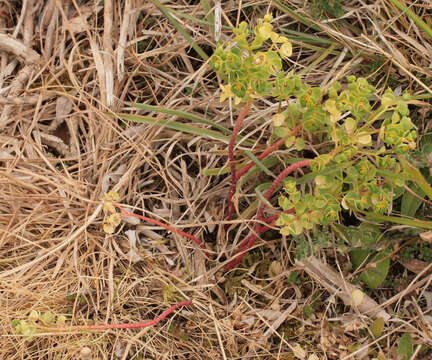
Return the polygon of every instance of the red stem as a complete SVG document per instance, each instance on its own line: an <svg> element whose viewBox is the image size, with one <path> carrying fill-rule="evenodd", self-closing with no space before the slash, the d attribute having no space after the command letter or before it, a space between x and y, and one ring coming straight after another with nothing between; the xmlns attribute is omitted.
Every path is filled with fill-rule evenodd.
<svg viewBox="0 0 432 360"><path fill-rule="evenodd" d="M257 157L260 160L264 159L267 156L275 150L277 149L285 143L285 139L280 139L268 148L261 154ZM251 168L255 165L255 162L251 161L240 170L237 174L236 179L237 181Z"/></svg>
<svg viewBox="0 0 432 360"><path fill-rule="evenodd" d="M258 159L261 160L263 159L275 150L277 149L285 143L285 139L280 139L275 143L265 150L262 154L258 156ZM238 172L237 177L237 181L252 167L255 165L255 162L251 161ZM303 124L299 124L291 131L291 135L295 136L301 128Z"/></svg>
<svg viewBox="0 0 432 360"><path fill-rule="evenodd" d="M167 316L180 307L192 304L192 300L187 300L176 304L172 306L154 319L146 322L127 324L129 323L119 324L115 324L93 325L84 325L67 327L48 329L54 331L59 331L82 330L96 330L119 329L123 329L142 328L152 326L156 324L167 317Z"/></svg>
<svg viewBox="0 0 432 360"><path fill-rule="evenodd" d="M226 271L230 270L236 266L241 261L244 256L248 251L255 243L257 238L255 233L260 233L261 226L258 223L255 227L255 231L248 236L240 245L238 249L240 252L232 261L225 265L225 269ZM309 166L311 160L307 159L295 163L291 165L282 171L274 181L271 186L267 191L265 195L265 200L270 200L271 197L284 178L291 174L291 173L299 168ZM265 209L265 203L263 203L258 207L257 217L257 221L262 221L264 209Z"/></svg>
<svg viewBox="0 0 432 360"><path fill-rule="evenodd" d="M192 235L182 231L176 229L157 220L149 218L145 216L140 215L129 212L120 207L122 210L121 217L130 216L135 217L147 222L150 223L160 226L170 231L186 237L190 239L194 242L201 248L204 250L205 255L209 258L210 258L210 256L206 248L202 242L199 239Z"/></svg>
<svg viewBox="0 0 432 360"><path fill-rule="evenodd" d="M270 229L271 229L271 227L275 225L274 220L275 220L281 215L277 214L265 219L263 219L263 222L267 223L269 225L264 225L257 229L257 232L261 234L262 233ZM247 245L250 239L250 235L244 239L239 245L237 249L237 253L238 252ZM283 212L288 214L291 213L295 211L294 207L293 209L287 210Z"/></svg>
<svg viewBox="0 0 432 360"><path fill-rule="evenodd" d="M252 102L250 99L244 106L239 114L232 133L228 147L228 152L229 162L231 173L231 179L232 183L229 190L228 197L228 220L232 220L234 212L234 205L232 199L236 190L237 180L234 155L234 147L236 139L241 127L242 123L248 112Z"/></svg>

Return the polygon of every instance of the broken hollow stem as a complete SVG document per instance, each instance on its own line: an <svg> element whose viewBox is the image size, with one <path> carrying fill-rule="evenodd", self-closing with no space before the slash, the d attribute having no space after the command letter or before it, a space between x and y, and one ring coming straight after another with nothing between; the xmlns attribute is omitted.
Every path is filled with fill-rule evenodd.
<svg viewBox="0 0 432 360"><path fill-rule="evenodd" d="M144 322L138 323L133 323L113 324L91 325L84 325L64 327L49 328L45 328L42 330L53 331L59 331L63 332L66 331L89 330L98 330L121 329L135 329L149 327L154 325L164 319L170 314L180 307L186 306L192 304L192 300L187 300L175 304L161 314L152 320Z"/></svg>
<svg viewBox="0 0 432 360"><path fill-rule="evenodd" d="M240 263L244 256L248 251L255 243L257 238L256 233L262 233L261 226L257 224L252 234L247 237L240 245L238 249L239 254L231 261L227 264L226 264L224 269L227 271L233 269L236 265ZM309 167L311 159L307 159L295 163L284 169L274 181L270 187L267 191L265 195L265 200L270 200L271 197L284 178L286 177L296 170L303 167ZM262 203L259 208L257 214L257 221L262 221L265 207L265 203Z"/></svg>
<svg viewBox="0 0 432 360"><path fill-rule="evenodd" d="M228 152L229 164L231 172L231 181L232 183L229 190L228 197L228 220L232 220L234 212L234 205L232 199L236 190L237 180L234 155L234 148L236 139L241 127L242 123L248 112L252 102L250 99L243 107L238 116L235 124L232 133L228 147Z"/></svg>

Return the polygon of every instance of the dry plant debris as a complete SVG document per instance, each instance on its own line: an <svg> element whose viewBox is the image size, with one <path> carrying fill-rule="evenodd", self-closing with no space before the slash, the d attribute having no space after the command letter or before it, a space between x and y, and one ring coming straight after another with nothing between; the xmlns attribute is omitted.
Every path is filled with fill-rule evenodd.
<svg viewBox="0 0 432 360"><path fill-rule="evenodd" d="M223 274L223 260L257 223L249 218L225 221L225 198L230 186L229 178L204 176L203 172L226 166L228 141L185 133L162 126L132 123L115 117L115 112L148 116L161 121L182 121L182 116L131 107L132 102L192 113L229 130L237 110L219 103L219 85L207 62L219 39L226 41L232 28L242 20L254 23L267 12L274 14L274 27L285 32L294 46L289 66L311 83L325 87L350 74L368 77L379 90L390 84L425 95L417 125L420 135L431 132L429 96L431 92L432 38L427 29L431 27L432 7L429 1L243 1L140 1L134 0L74 1L39 0L1 1L0 6L0 247L0 359L360 359L403 359L397 345L402 336L413 349L412 359L431 359L432 304L430 264L417 267L415 273L394 268L396 286L368 294L392 319L382 326L360 308L352 309L336 299L317 272L302 271L292 257L293 243L287 237L255 241L255 251L248 259L250 267ZM26 320L36 311L62 319L68 325L134 324L158 318L167 308L193 298L193 305L176 310L155 326L137 330L81 331L45 332L27 336L17 335L13 320ZM216 257L210 262L194 243L173 232L128 216L113 234L105 234L102 196L110 190L117 191L130 212L160 221L205 242ZM270 131L269 114L278 104L254 104L239 134L247 139L232 147L233 154L239 157L244 149L261 155ZM320 252L321 272L329 267L338 275L338 291L345 291L353 279L344 254L325 249ZM338 16L315 5L340 2L344 15ZM241 187L245 195L254 192L247 180ZM430 232L420 234L424 242L430 242ZM276 156L288 155L281 150L275 151Z"/></svg>

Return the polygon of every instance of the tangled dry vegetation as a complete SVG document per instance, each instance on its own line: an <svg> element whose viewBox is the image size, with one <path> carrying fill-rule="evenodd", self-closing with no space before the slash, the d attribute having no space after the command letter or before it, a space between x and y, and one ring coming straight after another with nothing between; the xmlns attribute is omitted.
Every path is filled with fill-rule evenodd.
<svg viewBox="0 0 432 360"><path fill-rule="evenodd" d="M221 270L225 260L230 258L233 246L253 225L252 219L224 221L225 202L229 179L224 176L204 176L202 171L227 165L227 140L196 136L168 128L119 120L115 113L143 114L161 120L183 121L181 117L132 107L134 102L190 112L230 128L236 110L219 103L219 84L206 59L216 46L218 12L214 7L220 1L151 1L125 0L83 1L27 0L13 2L3 0L0 4L0 227L0 359L340 359L369 358L369 353L382 354L382 359L397 359L397 341L408 332L414 341L414 359L431 359L426 346L432 346L429 266L412 273L397 263L392 269L400 285L374 292L373 297L391 317L377 341L367 330L373 320L333 299L319 274L305 273L294 267L289 237L258 242L250 266L225 275ZM381 90L389 85L431 96L432 39L391 0L368 2L354 0L343 2L343 15L337 19L317 6L321 3L332 4L337 1L222 1L221 25L234 27L241 19L253 23L268 11L273 12L275 28L285 32L295 47L289 65L309 82L322 86L350 74L366 77ZM134 323L154 318L173 304L191 298L194 305L181 309L152 328L133 330L43 332L29 338L17 335L11 322L26 319L32 309L66 315L68 324ZM209 262L194 243L158 227L129 219L113 236L103 233L102 195L113 188L129 210L160 220L203 239L218 257ZM265 149L271 131L269 115L278 105L263 102L254 104L241 134L254 141L241 143L236 151L248 150L257 153ZM321 264L328 263L346 283L353 279L342 254L331 250L320 252ZM405 2L427 23L432 23L432 8L429 1ZM417 116L419 134L430 132L429 105L425 102ZM293 269L300 273L299 281L287 281ZM222 28L221 41L226 41L231 33ZM245 184L243 196L255 192ZM290 155L280 149L278 156Z"/></svg>

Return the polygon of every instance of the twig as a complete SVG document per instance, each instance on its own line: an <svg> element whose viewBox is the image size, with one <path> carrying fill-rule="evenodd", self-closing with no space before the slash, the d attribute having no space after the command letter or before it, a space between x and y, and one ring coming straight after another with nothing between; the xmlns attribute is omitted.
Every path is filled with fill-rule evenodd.
<svg viewBox="0 0 432 360"><path fill-rule="evenodd" d="M23 42L5 34L0 34L0 50L8 52L13 54L19 58L23 62L27 65L34 64L38 63L40 59L40 55L35 51L29 47L24 44Z"/></svg>

